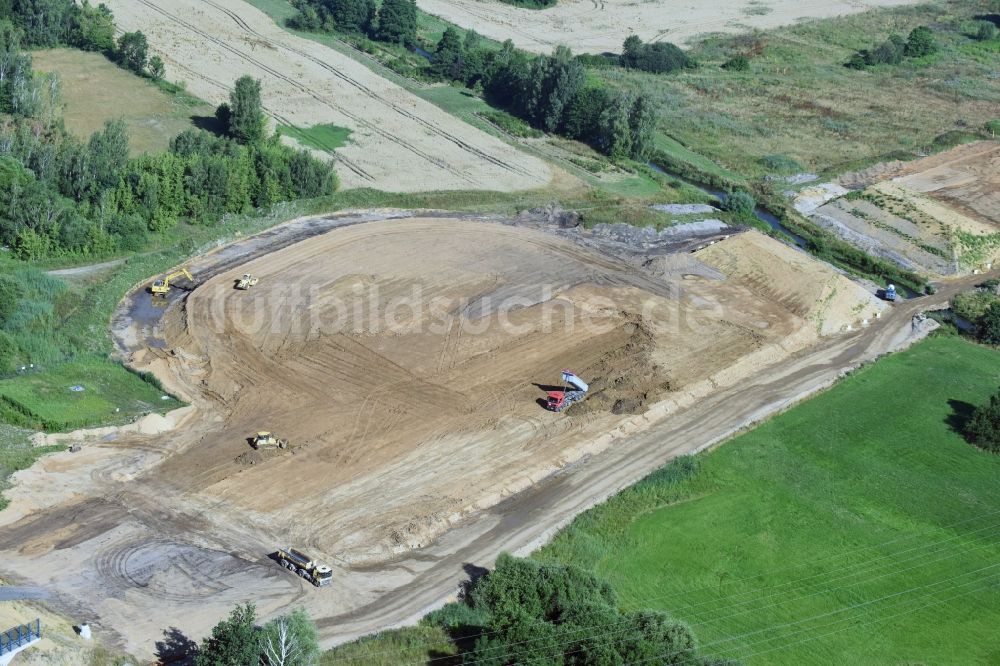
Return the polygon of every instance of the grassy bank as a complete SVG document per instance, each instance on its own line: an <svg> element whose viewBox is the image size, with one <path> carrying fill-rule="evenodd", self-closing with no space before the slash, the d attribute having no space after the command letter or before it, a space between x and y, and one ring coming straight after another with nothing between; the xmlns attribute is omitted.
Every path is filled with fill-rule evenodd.
<svg viewBox="0 0 1000 666"><path fill-rule="evenodd" d="M1000 80L993 75L1000 66L1000 41L980 42L972 38L974 16L996 12L996 5L986 0L955 0L865 12L833 19L807 21L793 26L738 36L711 37L696 44L690 52L701 67L666 76L616 69L594 70L594 74L614 87L651 92L661 104L660 131L727 170L751 177L807 171L832 174L891 158L911 158L923 150L942 150L957 141L966 141L982 133L983 124L995 116L1000 96ZM856 72L843 66L855 51L874 47L894 32L904 35L918 25L932 25L940 51L930 56ZM750 57L750 71L740 72L720 68L734 54ZM661 141L658 147L669 150L668 142Z"/></svg>
<svg viewBox="0 0 1000 666"><path fill-rule="evenodd" d="M61 431L97 425L126 423L141 415L153 412L164 413L182 404L164 392L151 377L141 377L101 357L84 357L50 367L37 367L11 378L0 380L0 412L5 420L21 426L50 431Z"/></svg>
<svg viewBox="0 0 1000 666"><path fill-rule="evenodd" d="M999 656L989 639L1000 616L1000 494L997 489L1000 459L969 446L952 427L996 389L1000 376L1000 353L944 335L855 373L830 391L692 461L667 468L580 517L536 557L587 567L610 580L629 607L663 609L690 623L708 652L754 664L820 662L859 663L987 663Z"/></svg>

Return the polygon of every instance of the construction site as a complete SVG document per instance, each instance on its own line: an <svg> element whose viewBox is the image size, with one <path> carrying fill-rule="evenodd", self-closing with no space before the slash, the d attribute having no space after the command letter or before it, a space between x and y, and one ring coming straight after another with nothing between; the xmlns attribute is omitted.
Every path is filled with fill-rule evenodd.
<svg viewBox="0 0 1000 666"><path fill-rule="evenodd" d="M878 164L859 172L848 173L812 192L823 204L815 208L807 203L806 210L814 222L869 253L889 260L907 269L942 277L952 277L990 269L1000 256L1000 146L995 142L983 141L968 144L934 155L909 162L900 161ZM799 196L808 201L810 193L808 187Z"/></svg>
<svg viewBox="0 0 1000 666"><path fill-rule="evenodd" d="M891 305L807 254L754 231L694 225L660 234L576 226L557 211L537 211L514 219L396 211L367 211L297 220L194 259L167 279L167 294L151 293L163 280L138 285L121 303L112 328L120 356L135 369L154 372L166 389L190 405L165 416L152 415L130 427L91 433L39 436L49 442L81 441L77 452L53 455L15 477L19 491L4 514L3 549L9 568L58 590L59 606L85 616L134 654L145 654L167 626L200 636L233 604L252 594L263 614L302 604L318 619L327 641L343 640L352 631L335 618L361 612L438 560L399 568L400 561L446 547L511 499L526 497L635 436L830 340L847 339L875 323ZM292 545L333 570L330 579L303 580L279 566L274 551ZM667 439L646 452L659 460L706 443ZM607 481L619 486L634 480L635 470L608 468ZM595 489L577 501L597 501L604 490ZM536 539L547 518L530 525Z"/></svg>

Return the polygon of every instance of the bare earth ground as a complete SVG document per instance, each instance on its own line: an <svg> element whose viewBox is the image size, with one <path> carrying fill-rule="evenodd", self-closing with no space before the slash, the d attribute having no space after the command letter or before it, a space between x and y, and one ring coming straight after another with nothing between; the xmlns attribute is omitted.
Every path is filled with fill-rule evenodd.
<svg viewBox="0 0 1000 666"><path fill-rule="evenodd" d="M509 191L544 187L552 177L546 164L463 122L379 76L347 56L316 43L293 36L273 23L264 13L239 0L174 0L166 4L143 0L109 0L120 29L145 31L153 51L165 59L169 79L184 80L192 93L216 105L226 100L234 80L246 73L262 81L264 110L278 123L303 127L330 123L352 129L351 144L335 150L344 187L374 187L391 192L463 189Z"/></svg>
<svg viewBox="0 0 1000 666"><path fill-rule="evenodd" d="M653 270L639 268L646 259L589 250L601 243L576 229L547 231L494 222L437 217L369 221L378 214L298 221L191 263L200 285L184 300L176 296L166 312L151 310L142 291L125 302L127 324L116 321L116 334L138 368L151 369L194 404L177 429L163 434L109 433L77 453L56 454L17 476L17 498L1 516L4 568L55 591L60 609L93 619L102 633L144 656L165 628L176 625L191 636L202 636L236 601L255 599L264 616L301 603L322 621L327 641L351 636L359 627L341 630L334 618L387 602L386 592L405 584L434 561L400 567L392 563L462 539L462 530L491 508L531 493L586 460L598 461L632 437L791 357L874 317L886 307L867 292L804 254L750 231L695 252L658 256ZM269 560L267 554L286 544L307 548L336 567L333 588L316 591ZM562 415L550 414L536 403L563 366L593 381L589 399ZM250 451L246 438L263 427L291 440L291 450L270 456ZM248 293L233 289L234 279L248 269L262 281ZM291 245L282 234L299 228L326 233ZM399 604L393 623L419 610ZM385 307L393 311L397 327L385 327ZM240 266L240 252L260 256ZM538 515L536 537L549 524ZM284 248L264 255L267 241Z"/></svg>
<svg viewBox="0 0 1000 666"><path fill-rule="evenodd" d="M910 162L894 162L874 166L862 172L846 174L839 179L839 185L863 190L867 200L836 199L812 211L813 220L869 252L892 260L909 269L941 276L987 269L1000 258L1000 141L984 141L964 145L942 153Z"/></svg>
<svg viewBox="0 0 1000 666"><path fill-rule="evenodd" d="M632 33L647 41L668 41L680 44L688 42L697 36L714 32L739 32L754 28L761 29L793 23L804 18L828 18L876 8L912 4L912 0L786 0L693 2L684 0L562 0L555 7L541 10L520 8L495 0L418 0L419 7L425 11L499 41L510 39L519 47L532 51L548 53L557 45L565 44L577 52L620 52L624 40Z"/></svg>

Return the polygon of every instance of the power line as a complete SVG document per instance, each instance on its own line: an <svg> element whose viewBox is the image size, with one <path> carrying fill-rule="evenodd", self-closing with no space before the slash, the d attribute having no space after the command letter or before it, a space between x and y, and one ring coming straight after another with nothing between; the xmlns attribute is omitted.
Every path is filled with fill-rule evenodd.
<svg viewBox="0 0 1000 666"><path fill-rule="evenodd" d="M569 640L556 644L559 645L569 645L581 640L585 640L608 637L623 633L631 628L626 619L625 620L611 624L605 625L603 628L618 627L624 626L626 628L598 633L585 634L582 636L576 636ZM542 637L537 639L531 639L514 643L504 644L491 649L498 650L502 649L506 651L505 654L509 654L510 648L525 645L554 637ZM589 631L593 629L601 629L600 625L593 627L583 627L565 632L561 635L564 637L574 633L577 633ZM472 664L479 663L483 661L497 657L498 655L492 655L482 659L467 663ZM712 621L718 621L742 614L742 611L729 616L725 616L717 618ZM742 637L759 633L759 631L755 632L751 632L738 637ZM1000 564L995 564L990 567L986 567L983 569L988 569L993 567L1000 566ZM470 652L460 653L460 657L471 653ZM790 626L798 623L791 623L788 625L780 625L783 626ZM921 586L919 587L910 589L919 589L927 586ZM841 588L831 588L831 592ZM998 544L987 544L990 546L994 546ZM888 598L896 595L889 595L890 596L885 598ZM959 577L967 574L961 574ZM783 605L779 603L777 606ZM824 616L816 616L820 618ZM555 637L559 637L557 633ZM720 641L716 641L717 644ZM939 583L934 583L934 585Z"/></svg>
<svg viewBox="0 0 1000 666"><path fill-rule="evenodd" d="M917 538L929 533L954 528L990 516L1000 514L1000 510L995 510L938 527L934 527L917 534L906 535L875 544L855 548L848 551L834 554L821 559L771 570L729 581L726 585L731 585L770 574L793 570L808 566L844 558L854 554ZM995 524L932 543L905 549L894 553L884 554L859 564L867 564L936 545L999 526ZM758 588L698 603L666 610L665 612L672 614L713 603L721 604L756 592L762 592L765 588ZM641 599L638 603L648 603L670 597L676 594L687 595L702 591L713 589L714 586L705 586L678 593L673 593ZM830 571L783 583L775 588L766 588L770 594L781 587L828 575ZM451 639L437 641L428 641L422 644L414 645L406 649L424 648L451 643ZM368 653L369 657L402 652L402 648L389 648ZM463 637L464 641L500 633L495 631L484 631ZM455 656L443 656L421 661L420 664L430 664L447 659L451 659ZM352 658L346 656L329 659L333 662L348 660ZM582 627L575 631L603 628L600 626ZM727 618L714 618L712 622ZM614 625L603 625L609 627Z"/></svg>
<svg viewBox="0 0 1000 666"><path fill-rule="evenodd" d="M1000 563L996 563L991 565L932 583L914 587L887 595L875 599L857 603L834 610L791 622L780 624L714 641L701 646L702 649L771 631L797 625L814 620L828 617L859 608L867 607L886 600L900 597L918 590L931 588L963 577L999 567ZM631 663L631 666L637 666L655 659L664 659L676 655L680 651L674 651ZM750 643L751 646L777 639L772 638ZM960 585L950 587L953 589L973 583L982 581L977 580ZM730 648L722 651L723 654L738 648ZM991 578L997 578L995 573Z"/></svg>
<svg viewBox="0 0 1000 666"><path fill-rule="evenodd" d="M877 618L861 625L862 626L869 625L881 622L928 608L952 601L958 598L967 596L981 590L975 589L957 595L912 609L891 615ZM843 631L851 627L846 627L817 636L810 637L774 648L745 655L741 658L746 659L763 654L824 637ZM1000 578L994 577L993 582L999 582Z"/></svg>
<svg viewBox="0 0 1000 666"><path fill-rule="evenodd" d="M916 569L967 554L971 551L996 546L996 543L988 543L966 550L952 553L928 562L922 562L914 566L901 569L893 569L879 574L870 578L846 585L830 588L828 587L790 600L805 598L830 591L846 589L867 583L885 577ZM862 572L876 570L890 564L901 564L922 558L949 549L944 547L927 553L923 553L894 563L885 563L850 573L829 580L811 584L823 584L852 577ZM692 623L692 626L699 626L712 623L719 618L710 618ZM756 610L762 610L771 606L765 606L757 608L748 609L735 614L740 614ZM757 601L760 599L752 599L736 605L740 606ZM986 536L990 538L1000 536L1000 532L995 532ZM733 607L727 605L727 609Z"/></svg>

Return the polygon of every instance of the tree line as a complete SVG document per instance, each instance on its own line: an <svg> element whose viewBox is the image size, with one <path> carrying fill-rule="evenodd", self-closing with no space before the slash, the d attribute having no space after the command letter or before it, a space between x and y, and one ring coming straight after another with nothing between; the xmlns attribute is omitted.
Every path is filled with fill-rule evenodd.
<svg viewBox="0 0 1000 666"><path fill-rule="evenodd" d="M292 4L297 8L298 13L287 21L288 25L297 29L315 31L337 31L364 35L378 41L404 45L410 49L417 44L417 8L414 0L384 0L377 9L375 0L292 0Z"/></svg>
<svg viewBox="0 0 1000 666"><path fill-rule="evenodd" d="M165 67L161 58L155 55L149 58L146 36L140 31L125 33L115 40L116 28L112 11L104 4L93 5L87 0L78 5L72 0L0 0L0 21L7 20L17 29L24 46L30 48L48 48L61 45L74 47L82 50L102 52L123 67L142 75L147 75L155 79L162 79L165 74Z"/></svg>
<svg viewBox="0 0 1000 666"><path fill-rule="evenodd" d="M699 655L693 633L687 626L664 613L646 610L622 612L617 595L608 583L577 567L542 563L501 554L494 569L471 584L461 600L430 614L425 621L448 629L462 650L462 663L486 666L512 666L521 664L594 666L636 663L700 666L732 664Z"/></svg>
<svg viewBox="0 0 1000 666"><path fill-rule="evenodd" d="M481 90L487 102L525 120L535 128L585 142L616 160L629 159L645 160L651 151L656 119L655 107L651 97L644 93L632 94L614 91L599 81L588 78L585 66L564 46L557 47L551 55L534 56L518 49L508 39L498 51L482 46L478 34L469 31L463 39L455 28L448 27L435 47L429 68L439 79L460 82L470 88Z"/></svg>
<svg viewBox="0 0 1000 666"><path fill-rule="evenodd" d="M0 108L10 115L0 123L0 242L24 260L63 255L98 255L144 248L150 234L168 230L180 220L209 224L225 213L241 213L281 201L329 194L337 185L331 166L279 143L276 137L265 138L258 83L249 78L240 81L233 93L231 136L217 137L203 131L189 130L174 138L166 152L130 159L128 129L122 120L111 120L85 143L67 134L58 115L58 86L48 86L32 72L30 56L18 49L19 30L6 21L0 21L0 55L16 63L18 78L8 76L0 87Z"/></svg>
<svg viewBox="0 0 1000 666"><path fill-rule="evenodd" d="M440 81L459 82L472 89L481 90L486 101L526 121L535 128L585 142L614 159L646 159L651 151L656 115L652 98L645 94L630 94L613 91L600 82L588 79L585 64L566 47L557 47L551 55L536 56L517 49L509 39L498 50L489 46L472 30L463 36L453 27L448 27L434 47L424 71L428 77ZM293 28L353 33L411 48L416 45L416 6L412 0L385 0L376 12L374 0L293 0L299 12L287 22ZM677 46L669 44L644 44L635 36L626 43L623 66L665 73L694 64Z"/></svg>
<svg viewBox="0 0 1000 666"><path fill-rule="evenodd" d="M597 666L632 663L673 664L692 666L734 666L736 662L700 656L691 629L664 613L652 611L622 611L616 594L610 585L590 573L571 566L546 564L501 554L494 569L468 584L460 600L426 616L421 623L442 627L454 642L457 656L443 655L434 659L449 664L476 664L480 666L552 665ZM187 639L172 642L174 650L161 649L160 659L192 658L196 666L305 666L316 663L319 653L316 628L302 609L258 627L254 605L237 606L227 618L218 623L199 646ZM389 663L393 656L389 650L379 650L380 663ZM336 649L326 657L330 663L337 663L339 656Z"/></svg>

